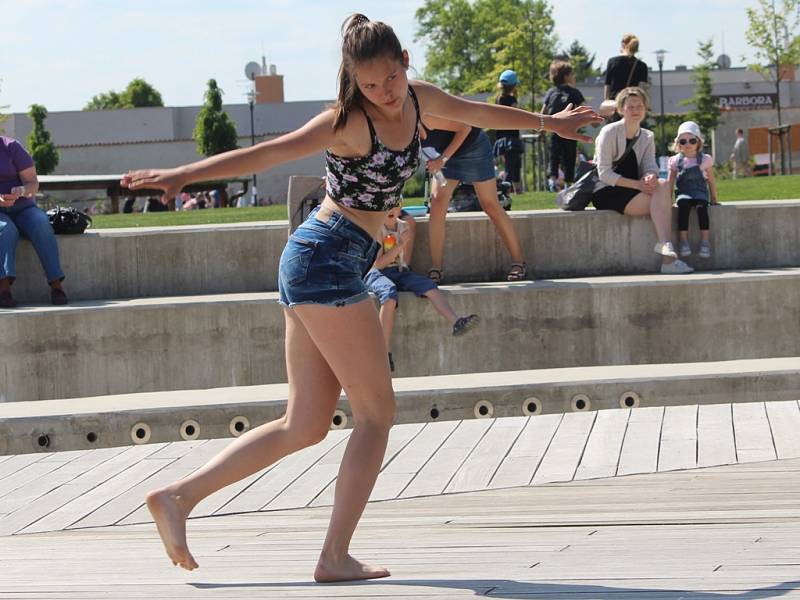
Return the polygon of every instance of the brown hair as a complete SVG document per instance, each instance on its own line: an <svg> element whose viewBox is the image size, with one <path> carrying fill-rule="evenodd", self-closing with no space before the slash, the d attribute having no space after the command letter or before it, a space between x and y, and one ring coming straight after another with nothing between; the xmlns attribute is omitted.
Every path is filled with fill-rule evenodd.
<svg viewBox="0 0 800 600"><path fill-rule="evenodd" d="M498 104L501 97L506 96L516 97L517 93L517 86L515 85L507 84L502 82L498 82L497 87L499 91L495 98L495 103Z"/></svg>
<svg viewBox="0 0 800 600"><path fill-rule="evenodd" d="M623 49L632 56L638 52L639 48L639 40L637 36L633 34L625 34L622 39L621 44Z"/></svg>
<svg viewBox="0 0 800 600"><path fill-rule="evenodd" d="M560 60L556 60L551 63L549 70L549 76L554 85L558 86L564 84L569 76L573 73L573 66L568 61Z"/></svg>
<svg viewBox="0 0 800 600"><path fill-rule="evenodd" d="M362 63L385 55L403 62L403 52L402 47L392 28L384 23L370 20L364 14L356 13L347 18L342 27L342 59L338 75L338 94L334 107L335 117L333 127L335 131L346 125L348 114L362 99L362 95L356 83L353 72L356 66Z"/></svg>
<svg viewBox="0 0 800 600"><path fill-rule="evenodd" d="M646 92L641 87L635 86L625 88L618 93L615 99L618 114L622 114L625 102L630 97L640 97L645 106L645 110L649 110L650 104L650 99Z"/></svg>

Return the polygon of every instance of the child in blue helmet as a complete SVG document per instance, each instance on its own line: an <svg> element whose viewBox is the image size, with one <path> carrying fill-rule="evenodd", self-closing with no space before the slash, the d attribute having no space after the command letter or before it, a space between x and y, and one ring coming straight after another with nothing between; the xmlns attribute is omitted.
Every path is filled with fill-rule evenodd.
<svg viewBox="0 0 800 600"><path fill-rule="evenodd" d="M517 193L520 180L522 147L519 130L497 130L494 151L495 156L502 156L505 173L505 180L512 183L513 191ZM518 104L516 97L517 93L518 77L515 71L508 69L501 73L497 87L499 91L495 100L496 104L514 107Z"/></svg>

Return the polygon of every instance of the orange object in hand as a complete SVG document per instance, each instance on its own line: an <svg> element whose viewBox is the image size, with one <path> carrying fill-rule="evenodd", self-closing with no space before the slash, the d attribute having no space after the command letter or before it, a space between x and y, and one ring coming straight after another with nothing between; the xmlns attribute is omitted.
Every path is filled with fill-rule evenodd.
<svg viewBox="0 0 800 600"><path fill-rule="evenodd" d="M383 239L383 243L384 251L391 250L396 244L396 239L395 235L391 234L387 234Z"/></svg>

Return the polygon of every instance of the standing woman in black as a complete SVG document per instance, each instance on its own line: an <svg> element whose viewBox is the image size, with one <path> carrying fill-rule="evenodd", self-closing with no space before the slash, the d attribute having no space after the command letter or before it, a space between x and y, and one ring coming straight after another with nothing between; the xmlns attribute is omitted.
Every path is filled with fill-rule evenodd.
<svg viewBox="0 0 800 600"><path fill-rule="evenodd" d="M633 34L625 34L621 41L621 54L608 60L606 70L604 92L604 100L615 100L618 93L627 87L641 87L645 89L648 82L648 66L635 56L639 49L639 38ZM612 122L618 120L622 117L616 112L613 117L608 120Z"/></svg>

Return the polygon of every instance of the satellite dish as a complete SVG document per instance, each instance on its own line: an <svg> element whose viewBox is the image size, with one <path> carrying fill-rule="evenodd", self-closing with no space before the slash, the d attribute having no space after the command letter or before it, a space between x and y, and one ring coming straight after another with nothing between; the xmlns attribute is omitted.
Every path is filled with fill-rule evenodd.
<svg viewBox="0 0 800 600"><path fill-rule="evenodd" d="M261 66L258 62L250 61L245 67L245 73L247 78L252 81L258 76L262 74L261 71L262 71Z"/></svg>
<svg viewBox="0 0 800 600"><path fill-rule="evenodd" d="M721 54L716 61L717 65L722 69L727 69L731 67L731 58L725 54Z"/></svg>

